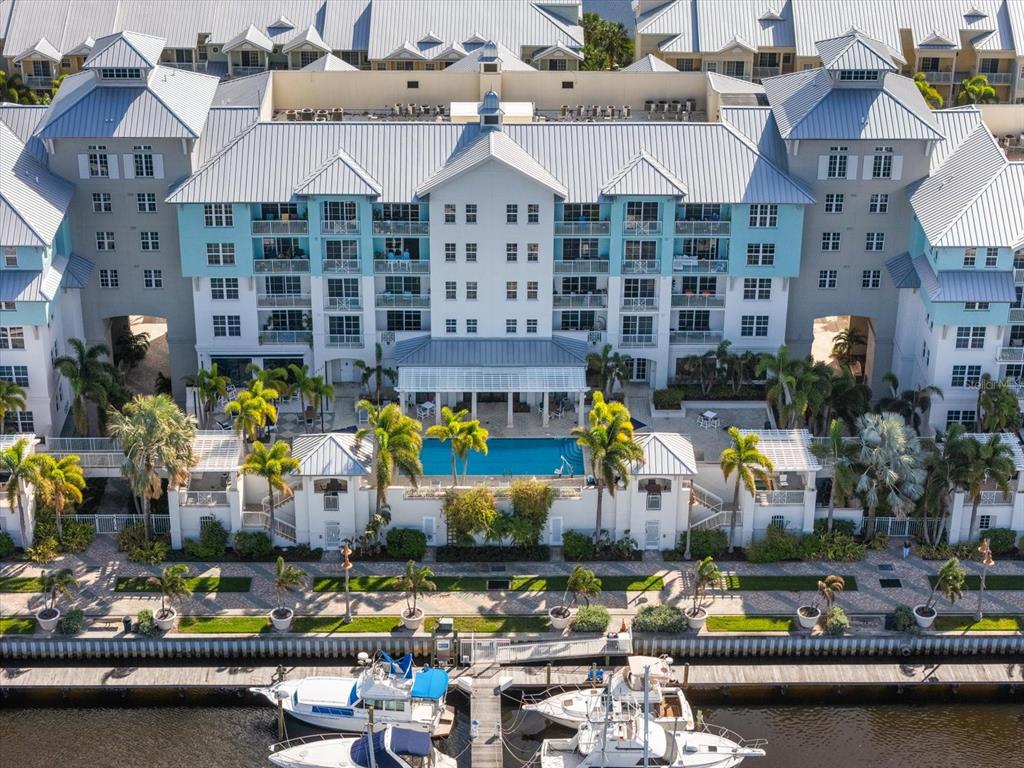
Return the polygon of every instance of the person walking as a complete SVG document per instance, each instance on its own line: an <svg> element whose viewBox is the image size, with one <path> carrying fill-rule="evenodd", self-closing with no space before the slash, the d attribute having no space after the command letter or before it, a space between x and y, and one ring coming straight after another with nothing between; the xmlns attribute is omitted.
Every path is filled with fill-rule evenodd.
<svg viewBox="0 0 1024 768"><path fill-rule="evenodd" d="M911 550L911 543L909 540L905 540L902 546L902 556L905 561L908 557Z"/></svg>

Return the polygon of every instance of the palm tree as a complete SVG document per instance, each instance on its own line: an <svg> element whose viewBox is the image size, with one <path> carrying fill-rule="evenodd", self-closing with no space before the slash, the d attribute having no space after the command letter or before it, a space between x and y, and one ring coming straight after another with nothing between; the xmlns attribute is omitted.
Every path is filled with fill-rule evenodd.
<svg viewBox="0 0 1024 768"><path fill-rule="evenodd" d="M991 375L986 373L982 375L979 386L976 410L979 417L979 428L984 432L992 433L1004 431L1009 428L1015 428L1021 423L1021 413L1017 396L1005 380L993 382Z"/></svg>
<svg viewBox="0 0 1024 768"><path fill-rule="evenodd" d="M264 369L254 363L249 363L244 369L254 377L249 384L250 389L254 383L259 382L266 389L276 390L280 396L287 396L291 391L291 385L289 381L289 372L286 368L278 367Z"/></svg>
<svg viewBox="0 0 1024 768"><path fill-rule="evenodd" d="M629 379L631 358L627 355L623 355L613 351L612 345L606 343L600 353L590 353L587 357L587 367L597 377L600 392L606 397L610 397L616 383L621 384Z"/></svg>
<svg viewBox="0 0 1024 768"><path fill-rule="evenodd" d="M403 414L398 406L393 403L380 407L364 399L355 404L357 412L361 410L367 412L367 426L358 429L355 436L357 445L369 438L373 448L373 464L372 469L376 484L376 512L378 516L387 506L387 490L392 483L396 472L400 471L408 476L414 488L423 471L420 455L422 447L422 426L420 422Z"/></svg>
<svg viewBox="0 0 1024 768"><path fill-rule="evenodd" d="M296 471L300 465L299 460L290 455L289 445L282 441L277 441L269 449L262 442L255 442L252 450L239 470L241 474L261 477L267 481L269 492L268 498L269 526L271 539L276 531L275 500L275 491L280 491L286 498L291 495L291 490L284 480L284 475Z"/></svg>
<svg viewBox="0 0 1024 768"><path fill-rule="evenodd" d="M920 428L925 414L929 412L933 397L943 398L943 393L940 387L930 385L901 391L899 379L894 374L890 372L884 375L883 380L890 386L890 395L880 399L876 407L876 413L888 412L897 414L913 426L915 432L920 436Z"/></svg>
<svg viewBox="0 0 1024 768"><path fill-rule="evenodd" d="M455 413L445 405L441 413L443 423L429 427L426 432L426 436L435 438L443 442L450 441L453 486L457 485L457 459L462 459L464 475L468 473L468 461L470 451L476 451L485 455L489 452L487 442L490 432L483 427L478 419L467 419L469 412L465 408Z"/></svg>
<svg viewBox="0 0 1024 768"><path fill-rule="evenodd" d="M234 416L234 431L244 436L247 441L251 442L256 440L259 434L268 424L277 422L278 412L272 401L278 399L280 395L278 389L265 386L261 380L257 379L251 382L248 388L239 392L235 399L225 405L225 414Z"/></svg>
<svg viewBox="0 0 1024 768"><path fill-rule="evenodd" d="M601 579L591 570L581 565L576 565L566 581L566 595L572 594L574 604L578 604L581 597L584 601L585 605L589 606L591 598L595 598L600 595L602 588Z"/></svg>
<svg viewBox="0 0 1024 768"><path fill-rule="evenodd" d="M63 542L62 515L68 503L81 504L83 500L82 492L86 486L79 457L75 455L66 455L58 460L47 454L38 454L40 489L42 497L54 512L59 541Z"/></svg>
<svg viewBox="0 0 1024 768"><path fill-rule="evenodd" d="M971 437L965 439L963 456L966 466L965 488L972 507L969 531L969 540L973 541L977 536L978 511L986 484L992 483L1004 494L1010 493L1009 480L1016 471L1012 451L1009 445L1003 442L1000 435L992 434L986 443Z"/></svg>
<svg viewBox="0 0 1024 768"><path fill-rule="evenodd" d="M408 560L406 568L406 572L396 580L396 585L399 590L406 593L407 607L404 615L410 618L416 617L418 597L420 593L437 590L436 583L432 580L433 572L428 566L418 567L414 560Z"/></svg>
<svg viewBox="0 0 1024 768"><path fill-rule="evenodd" d="M192 448L197 431L194 417L184 414L168 395L138 395L119 412L110 411L109 435L119 441L125 454L121 469L123 476L128 480L136 499L140 499L146 537L152 534L150 515L151 501L160 498L163 492L160 471L165 472L169 482L177 487L186 484L191 469L196 463Z"/></svg>
<svg viewBox="0 0 1024 768"><path fill-rule="evenodd" d="M78 583L71 570L65 568L54 572L44 572L41 576L41 585L44 596L44 612L55 612L58 598L70 599L72 590L77 587Z"/></svg>
<svg viewBox="0 0 1024 768"><path fill-rule="evenodd" d="M230 385L230 378L219 373L218 363L211 363L210 369L200 369L196 374L186 375L184 379L185 384L196 389L199 397L201 412L200 422L205 424L218 399L227 397L228 386Z"/></svg>
<svg viewBox="0 0 1024 768"><path fill-rule="evenodd" d="M835 603L838 596L845 588L845 581L843 577L838 575L828 575L823 580L819 580L817 586L818 593L822 600L825 610L826 614Z"/></svg>
<svg viewBox="0 0 1024 768"><path fill-rule="evenodd" d="M857 350L867 344L868 340L864 334L850 326L837 333L833 338L832 357L840 367L851 367L860 356Z"/></svg>
<svg viewBox="0 0 1024 768"><path fill-rule="evenodd" d="M825 444L816 443L811 447L818 458L832 466L833 474L828 506L827 523L827 531L832 532L835 503L837 499L844 499L852 493L855 483L854 465L856 448L852 442L848 443L844 437L844 427L841 420L833 419L830 424Z"/></svg>
<svg viewBox="0 0 1024 768"><path fill-rule="evenodd" d="M157 618L163 619L169 616L168 602L188 598L193 593L189 580L189 566L180 563L164 567L159 577L152 577L147 580L148 584L159 589L161 596L161 607Z"/></svg>
<svg viewBox="0 0 1024 768"><path fill-rule="evenodd" d="M375 346L375 360L373 366L361 360L355 362L355 366L361 371L361 384L369 390L369 384L371 380L375 380L375 401L379 406L382 396L383 382L386 380L395 381L399 375L395 369L385 366L383 362L383 347L378 342Z"/></svg>
<svg viewBox="0 0 1024 768"><path fill-rule="evenodd" d="M841 419L851 433L855 430L858 419L870 409L871 391L866 385L858 382L849 368L843 368L840 373L832 378L827 406L827 413Z"/></svg>
<svg viewBox="0 0 1024 768"><path fill-rule="evenodd" d="M643 463L643 450L634 439L634 430L629 411L621 402L606 402L601 392L597 390L593 397L593 407L588 415L589 427L574 427L571 432L579 446L589 451L591 473L595 479L597 495L595 526L595 542L600 539L602 528L602 502L605 488L613 499L618 485L628 487L632 466Z"/></svg>
<svg viewBox="0 0 1024 768"><path fill-rule="evenodd" d="M111 396L120 387L110 365L104 358L109 358L109 350L105 345L99 344L88 347L79 339L73 337L66 340L73 351L72 355L60 356L54 360L54 368L68 380L71 390L71 404L72 416L76 429L81 436L89 435L88 414L88 403L91 402L103 412L107 409Z"/></svg>
<svg viewBox="0 0 1024 768"><path fill-rule="evenodd" d="M931 109L941 109L945 101L932 84L928 82L926 73L919 72L914 75L913 80L918 89L925 101Z"/></svg>
<svg viewBox="0 0 1024 768"><path fill-rule="evenodd" d="M734 552L734 536L739 505L739 498L741 483L751 496L756 495L758 480L771 487L771 473L774 468L771 459L758 449L759 436L755 434L743 434L737 427L730 427L728 433L731 439L731 446L722 451L720 458L720 465L726 482L735 471L736 475L733 503L733 509L730 521L729 552Z"/></svg>
<svg viewBox="0 0 1024 768"><path fill-rule="evenodd" d="M775 355L768 353L763 354L756 365L756 375L761 376L767 373L771 375L775 382L767 390L767 398L770 404L774 404L779 412L780 421L791 423L794 415L792 411L793 391L796 386L797 378L803 369L805 361L790 356L786 345L781 345Z"/></svg>
<svg viewBox="0 0 1024 768"><path fill-rule="evenodd" d="M309 372L309 366L292 363L287 367L291 377L293 390L299 395L301 412L305 415L307 399L312 409L316 407L322 397L328 397L333 394L333 388L328 385L321 376L312 376Z"/></svg>
<svg viewBox="0 0 1024 768"><path fill-rule="evenodd" d="M27 438L21 438L7 448L0 451L0 474L8 476L5 487L8 506L12 508L16 505L19 513L19 522L23 545L28 546L28 525L25 513L22 491L25 486L39 485L40 479L40 456L28 452L29 444Z"/></svg>
<svg viewBox="0 0 1024 768"><path fill-rule="evenodd" d="M947 521L951 496L964 487L967 481L967 473L968 465L965 459L965 450L967 445L966 430L962 424L953 423L941 441L937 441L929 448L926 458L926 467L927 473L924 490L923 519L923 538L927 544L937 543L941 541ZM937 511L937 521L934 533L930 530L928 515L929 507Z"/></svg>
<svg viewBox="0 0 1024 768"><path fill-rule="evenodd" d="M980 74L967 78L961 82L957 100L958 105L993 103L998 100L995 89L989 84L987 77L983 74Z"/></svg>
<svg viewBox="0 0 1024 768"><path fill-rule="evenodd" d="M0 380L0 434L4 434L6 423L6 417L9 412L24 411L27 407L24 389L12 381Z"/></svg>
<svg viewBox="0 0 1024 768"><path fill-rule="evenodd" d="M900 414L884 412L880 414L865 414L858 422L860 444L856 462L861 472L855 489L865 500L868 506L868 514L864 531L866 540L873 539L876 513L879 504L884 501L896 516L902 516L912 510L915 501L923 495L924 469L924 456L917 435L906 424Z"/></svg>
<svg viewBox="0 0 1024 768"><path fill-rule="evenodd" d="M278 607L274 610L282 619L285 611L284 600L285 596L288 592L303 588L307 581L307 574L297 566L286 564L283 557L279 556L276 561L275 572L275 587L278 597Z"/></svg>

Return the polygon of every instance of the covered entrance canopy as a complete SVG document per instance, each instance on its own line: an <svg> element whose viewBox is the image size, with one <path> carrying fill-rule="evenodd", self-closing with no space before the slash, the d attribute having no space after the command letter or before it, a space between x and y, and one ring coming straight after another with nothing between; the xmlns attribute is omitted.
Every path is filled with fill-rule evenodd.
<svg viewBox="0 0 1024 768"><path fill-rule="evenodd" d="M560 337L548 339L438 339L423 337L400 342L395 349L399 376L397 388L404 408L407 395L423 392L434 393L439 401L441 393L470 393L472 414L476 416L477 394L481 392L506 392L508 396L508 427L512 426L513 398L515 393L543 393L542 422L547 426L549 411L549 392L564 392L578 397L579 403L577 410L582 424L584 396L588 388L586 382L586 343Z"/></svg>

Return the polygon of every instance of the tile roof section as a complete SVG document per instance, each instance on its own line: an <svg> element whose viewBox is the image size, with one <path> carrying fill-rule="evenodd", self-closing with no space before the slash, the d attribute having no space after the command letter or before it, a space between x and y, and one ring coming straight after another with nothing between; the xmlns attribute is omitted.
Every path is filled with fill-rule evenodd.
<svg viewBox="0 0 1024 768"><path fill-rule="evenodd" d="M100 38L96 40L84 65L87 68L129 68L148 69L157 66L166 41L162 38L135 32L125 31Z"/></svg>
<svg viewBox="0 0 1024 768"><path fill-rule="evenodd" d="M253 24L249 24L249 26L222 47L225 53L245 47L255 48L269 53L273 50L274 44L267 35L258 29Z"/></svg>
<svg viewBox="0 0 1024 768"><path fill-rule="evenodd" d="M1012 271L970 270L946 270L934 271L925 256L919 256L913 259L913 266L919 277L922 289L932 302L941 303L981 302L998 303L1010 303L1016 300L1014 279Z"/></svg>
<svg viewBox="0 0 1024 768"><path fill-rule="evenodd" d="M634 475L645 476L691 476L697 474L697 463L692 445L686 437L677 433L659 432L644 432L635 434L635 441L642 447L644 454L644 462L634 468Z"/></svg>
<svg viewBox="0 0 1024 768"><path fill-rule="evenodd" d="M372 464L372 444L367 439L358 444L353 433L329 433L325 434L300 435L293 440L292 455L300 461L300 467L294 474L307 477L355 477L369 475Z"/></svg>
<svg viewBox="0 0 1024 768"><path fill-rule="evenodd" d="M25 150L25 146L16 134L4 123L0 123L0 246L23 246L46 247L51 244L63 220L73 193L73 185L54 175L35 157Z"/></svg>
<svg viewBox="0 0 1024 768"><path fill-rule="evenodd" d="M480 367L577 367L586 365L587 343L556 336L551 339L435 339L425 336L400 342L396 345L395 354L398 367L459 367L469 365Z"/></svg>
<svg viewBox="0 0 1024 768"><path fill-rule="evenodd" d="M358 67L355 67L330 53L327 53L302 68L302 71L316 72L317 71L358 71Z"/></svg>
<svg viewBox="0 0 1024 768"><path fill-rule="evenodd" d="M652 54L649 54L619 71L626 72L677 72L678 70L673 66Z"/></svg>
<svg viewBox="0 0 1024 768"><path fill-rule="evenodd" d="M628 162L601 187L602 195L617 196L657 195L681 197L687 194L686 185L658 161L642 150L638 155Z"/></svg>

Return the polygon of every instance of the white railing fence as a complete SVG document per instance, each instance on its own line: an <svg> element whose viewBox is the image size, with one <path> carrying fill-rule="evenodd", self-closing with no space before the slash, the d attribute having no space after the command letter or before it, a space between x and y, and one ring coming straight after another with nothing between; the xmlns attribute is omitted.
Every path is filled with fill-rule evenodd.
<svg viewBox="0 0 1024 768"><path fill-rule="evenodd" d="M875 532L885 534L890 537L905 538L917 536L922 532L922 520L914 518L880 517L875 517Z"/></svg>
<svg viewBox="0 0 1024 768"><path fill-rule="evenodd" d="M124 528L134 525L142 525L144 521L143 515L127 514L120 515L116 514L99 515L87 514L79 514L75 515L64 515L62 519L92 524L97 534L115 534ZM151 515L150 520L154 533L168 533L170 529L170 515Z"/></svg>

